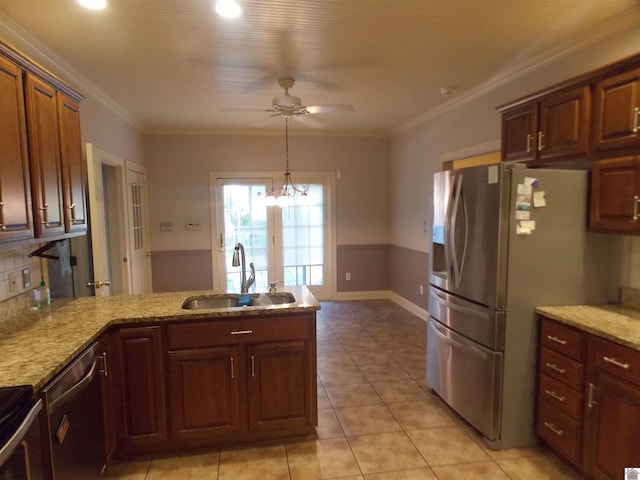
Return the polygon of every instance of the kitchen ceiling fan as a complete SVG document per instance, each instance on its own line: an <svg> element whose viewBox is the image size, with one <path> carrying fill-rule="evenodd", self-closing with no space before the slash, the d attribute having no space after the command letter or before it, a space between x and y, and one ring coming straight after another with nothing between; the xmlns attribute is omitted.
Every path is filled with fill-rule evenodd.
<svg viewBox="0 0 640 480"><path fill-rule="evenodd" d="M295 80L291 77L286 76L278 79L279 86L284 89L284 95L274 97L272 103L272 107L263 111L267 112L271 112L273 116L280 116L289 117L322 113L331 113L353 111L354 109L352 105L348 104L311 105L307 106L303 105L300 98L289 94L289 90L295 85Z"/></svg>

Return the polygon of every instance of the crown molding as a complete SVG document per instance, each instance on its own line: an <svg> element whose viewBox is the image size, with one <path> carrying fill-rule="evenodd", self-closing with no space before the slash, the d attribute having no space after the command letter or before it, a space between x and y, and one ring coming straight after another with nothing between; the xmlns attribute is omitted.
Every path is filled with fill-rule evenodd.
<svg viewBox="0 0 640 480"><path fill-rule="evenodd" d="M133 128L140 132L142 131L142 125L114 100L64 59L48 48L3 12L0 10L0 40L9 45L35 62L53 73L66 83L73 85L74 89L80 91L85 98L89 96L119 117Z"/></svg>

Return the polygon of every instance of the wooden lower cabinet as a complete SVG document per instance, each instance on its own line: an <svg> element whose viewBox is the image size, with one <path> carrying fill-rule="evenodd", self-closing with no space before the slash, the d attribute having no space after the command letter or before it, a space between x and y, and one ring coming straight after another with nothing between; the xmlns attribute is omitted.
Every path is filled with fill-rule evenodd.
<svg viewBox="0 0 640 480"><path fill-rule="evenodd" d="M118 455L125 455L147 450L168 439L165 396L163 339L161 326L143 326L117 329L112 338L114 353L113 371L116 378L112 384L115 399L114 414L116 423L117 449Z"/></svg>
<svg viewBox="0 0 640 480"><path fill-rule="evenodd" d="M587 416L588 420L587 428L589 432L587 449L585 457L589 463L589 467L595 479L617 479L624 478L624 469L640 465L640 387L603 372L596 371L593 380L592 387L594 391L592 402Z"/></svg>
<svg viewBox="0 0 640 480"><path fill-rule="evenodd" d="M231 346L201 349L169 351L169 391L171 418L171 431L173 439L186 440L223 436L239 432L241 428L240 423L240 394L238 348Z"/></svg>
<svg viewBox="0 0 640 480"><path fill-rule="evenodd" d="M619 479L624 477L624 467L640 466L640 367L640 352L594 335L565 325L543 317L541 327L538 393L536 430L539 437L557 452L590 477L596 479ZM583 369L575 370L575 361L584 365ZM548 374L549 370L560 370L554 376ZM566 375L566 382L561 379L561 375ZM549 350L553 350L554 355L549 355Z"/></svg>
<svg viewBox="0 0 640 480"><path fill-rule="evenodd" d="M248 348L250 371L248 386L249 410L249 431L302 428L316 424L315 412L317 395L315 381L315 349L310 348L308 341L295 341L254 345Z"/></svg>
<svg viewBox="0 0 640 480"><path fill-rule="evenodd" d="M131 455L218 445L229 445L315 434L317 423L317 382L315 312L279 315L220 318L169 323L161 326L144 326L118 329L114 334L114 344L117 408L117 451L119 455Z"/></svg>

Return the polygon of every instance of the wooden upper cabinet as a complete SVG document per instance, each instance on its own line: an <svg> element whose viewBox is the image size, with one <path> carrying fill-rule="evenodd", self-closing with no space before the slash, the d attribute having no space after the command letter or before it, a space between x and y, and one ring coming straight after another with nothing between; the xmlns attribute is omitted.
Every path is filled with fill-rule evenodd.
<svg viewBox="0 0 640 480"><path fill-rule="evenodd" d="M640 145L640 68L607 78L595 84L594 107L593 149L599 151Z"/></svg>
<svg viewBox="0 0 640 480"><path fill-rule="evenodd" d="M539 101L525 104L504 111L502 117L502 143L503 161L536 161L559 158L587 153L589 145L590 113L590 88L586 85L547 96Z"/></svg>
<svg viewBox="0 0 640 480"><path fill-rule="evenodd" d="M538 107L537 103L532 103L506 111L502 116L502 141L503 161L525 161L534 160L537 154L536 145L536 141L538 128Z"/></svg>
<svg viewBox="0 0 640 480"><path fill-rule="evenodd" d="M591 185L590 227L596 230L613 231L631 233L640 233L640 157L632 156L601 160L593 162Z"/></svg>
<svg viewBox="0 0 640 480"><path fill-rule="evenodd" d="M61 156L64 215L65 232L87 231L86 198L84 172L84 166L81 143L79 106L77 102L58 92L57 97L60 137L60 150Z"/></svg>
<svg viewBox="0 0 640 480"><path fill-rule="evenodd" d="M43 237L63 234L65 230L63 215L62 179L56 93L55 89L28 73L25 78L29 153L30 153L31 185L33 201L33 213L35 233L36 237Z"/></svg>
<svg viewBox="0 0 640 480"><path fill-rule="evenodd" d="M587 153L589 145L590 117L590 88L586 85L565 92L556 94L544 99L540 103L540 124L536 143L540 158L553 158Z"/></svg>
<svg viewBox="0 0 640 480"><path fill-rule="evenodd" d="M33 229L31 207L31 195L29 181L29 173L22 77L22 72L18 67L4 59L0 57L0 123L1 127L0 132L0 241L16 240L29 238L33 237Z"/></svg>

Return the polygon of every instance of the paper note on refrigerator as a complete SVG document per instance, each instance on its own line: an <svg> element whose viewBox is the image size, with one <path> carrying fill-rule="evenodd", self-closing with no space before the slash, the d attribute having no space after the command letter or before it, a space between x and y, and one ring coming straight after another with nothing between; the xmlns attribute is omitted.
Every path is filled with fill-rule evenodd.
<svg viewBox="0 0 640 480"><path fill-rule="evenodd" d="M544 191L537 191L533 193L533 205L535 208L539 208L547 206L546 205L546 196Z"/></svg>
<svg viewBox="0 0 640 480"><path fill-rule="evenodd" d="M538 187L538 178L526 177L524 179L524 184L526 185L530 185L533 187Z"/></svg>
<svg viewBox="0 0 640 480"><path fill-rule="evenodd" d="M529 196L529 198L532 194L532 185L530 184L518 184L517 187L517 195L522 196Z"/></svg>
<svg viewBox="0 0 640 480"><path fill-rule="evenodd" d="M516 234L519 235L529 235L532 233L532 229L530 227L525 224L528 223L523 221L523 222L518 223L516 226Z"/></svg>
<svg viewBox="0 0 640 480"><path fill-rule="evenodd" d="M515 213L515 219L518 220L529 220L530 218L530 212L525 210L516 210Z"/></svg>

